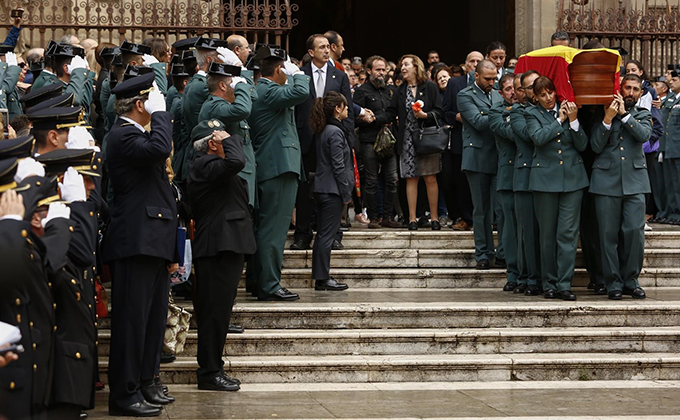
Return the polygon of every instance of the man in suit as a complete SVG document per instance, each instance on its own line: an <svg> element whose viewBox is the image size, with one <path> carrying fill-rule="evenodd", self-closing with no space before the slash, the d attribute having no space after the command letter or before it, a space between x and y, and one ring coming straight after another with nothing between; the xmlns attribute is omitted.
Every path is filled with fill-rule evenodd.
<svg viewBox="0 0 680 420"><path fill-rule="evenodd" d="M112 269L112 300L114 304L111 323L111 348L109 362L109 411L111 415L145 416L160 415L162 405L172 401L163 395L160 382L156 381L167 316L169 285L169 274L177 265L177 239L178 219L176 203L166 172L166 161L172 150L172 115L165 111L165 100L162 94L152 86L155 77L152 72L117 84L112 93L116 95L115 107L118 117L110 133L106 152L112 195L110 222L102 245L103 259ZM151 123L151 133L145 131L144 126Z"/></svg>
<svg viewBox="0 0 680 420"><path fill-rule="evenodd" d="M191 164L188 185L196 226L193 248L194 265L196 276L196 311L198 326L198 388L219 391L235 391L240 388L239 381L231 378L224 373L222 356L225 344L232 308L229 303L234 301L244 264L245 255L253 254L256 249L246 184L237 174L245 167L242 140L238 135L230 135L225 131L226 127L219 119L207 119L192 130L192 142L197 154Z"/></svg>
<svg viewBox="0 0 680 420"><path fill-rule="evenodd" d="M342 55L345 50L344 45L344 41L342 37L338 32L331 30L328 31L323 34L329 42L330 46L330 54L329 61L334 67L340 71L345 72L344 66L342 65L341 60Z"/></svg>
<svg viewBox="0 0 680 420"><path fill-rule="evenodd" d="M652 130L651 114L647 109L635 106L642 93L642 81L637 75L628 74L623 79L619 93L605 111L604 118L601 123L596 125L591 135L591 147L596 154L589 190L594 196L595 208L598 220L600 242L603 255L603 270L609 299L620 300L623 294L630 295L635 299L642 299L646 296L638 281L644 258L645 194L651 192L645 156L642 145L649 140Z"/></svg>
<svg viewBox="0 0 680 420"><path fill-rule="evenodd" d="M296 107L296 124L301 145L302 159L307 180L311 179L316 169L316 151L312 132L309 122L312 107L316 98L323 98L328 91L335 91L344 95L348 103L349 115L342 123L350 133L354 133L354 122L353 103L347 75L329 63L330 49L330 43L324 35L314 34L307 39L308 52L313 61L300 69L309 77L309 94L306 101ZM309 249L313 236L311 225L313 207L313 200L310 195L308 182L304 181L299 184L296 201L296 226L293 243L290 248L295 250ZM351 143L355 140L352 136Z"/></svg>
<svg viewBox="0 0 680 420"><path fill-rule="evenodd" d="M258 285L256 292L259 300L297 300L300 296L281 287L280 283L283 254L287 233L294 207L296 190L301 173L301 146L294 120L294 106L301 104L308 99L310 78L288 60L285 51L279 48L261 47L253 59L260 61L261 76L256 87L258 99L254 104L248 121L251 131L257 166L257 184L259 204L255 219L255 233L257 245L257 251L254 257L253 277Z"/></svg>
<svg viewBox="0 0 680 420"><path fill-rule="evenodd" d="M489 111L492 106L502 100L498 92L493 89L497 74L496 66L491 61L483 60L477 66L475 72L475 84L464 89L458 94L457 103L463 123L463 140L462 163L461 168L465 172L469 182L473 205L473 213L475 248L475 258L477 262L477 269L489 269L491 262L495 257L492 226L493 220L493 193L496 187L497 159L497 152L494 137L489 126ZM499 233L502 228L499 223Z"/></svg>

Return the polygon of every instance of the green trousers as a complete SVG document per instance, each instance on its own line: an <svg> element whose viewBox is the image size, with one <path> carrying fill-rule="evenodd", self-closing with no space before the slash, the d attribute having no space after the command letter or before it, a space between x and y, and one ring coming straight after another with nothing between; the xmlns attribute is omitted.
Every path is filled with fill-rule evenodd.
<svg viewBox="0 0 680 420"><path fill-rule="evenodd" d="M253 277L257 283L256 294L260 297L266 297L275 293L281 288L280 281L284 247L293 212L298 182L298 175L292 172L287 172L275 178L264 181L258 183L258 190L259 206L256 211L255 222L255 235L257 246L257 250L253 258Z"/></svg>
<svg viewBox="0 0 680 420"><path fill-rule="evenodd" d="M677 194L675 193L678 189L680 180L676 178L678 175L677 166L674 162L678 159L666 159L665 157L662 163L662 168L664 184L664 189L666 192L666 210L665 208L666 217L670 219L676 220L680 219L680 212L678 205Z"/></svg>
<svg viewBox="0 0 680 420"><path fill-rule="evenodd" d="M517 228L515 210L515 200L513 191L497 191L496 197L501 207L503 220L502 233L499 239L499 244L502 243L506 262L507 272L507 283L518 283L519 279L518 260L518 249ZM501 228L499 225L499 235L501 232ZM499 255L500 251L497 251L497 256Z"/></svg>
<svg viewBox="0 0 680 420"><path fill-rule="evenodd" d="M473 204L473 222L475 249L475 261L486 259L492 262L495 256L495 251L492 228L494 211L492 197L495 190L495 185L496 175L477 172L465 171L470 188L471 196Z"/></svg>
<svg viewBox="0 0 680 420"><path fill-rule="evenodd" d="M514 193L517 228L517 255L519 276L518 277L518 283L523 284L536 285L541 284L541 274L539 236L539 230L537 221L535 217L533 195L531 192L518 191Z"/></svg>
<svg viewBox="0 0 680 420"><path fill-rule="evenodd" d="M594 198L595 195L585 192L582 200L580 229L581 245L584 261L585 268L586 268L591 282L598 285L603 285L605 282L603 271L603 254L600 248L600 243L598 222L599 218L596 214Z"/></svg>
<svg viewBox="0 0 680 420"><path fill-rule="evenodd" d="M608 291L620 291L639 287L638 278L642 267L644 256L644 236L645 214L646 207L644 193L619 197L594 195L596 211L599 222L599 229L600 245L603 255L603 269L606 286Z"/></svg>
<svg viewBox="0 0 680 420"><path fill-rule="evenodd" d="M551 290L563 291L571 289L571 283L573 278L578 240L578 234L582 199L584 190L557 193L549 192L534 192L534 207L539 227L539 233L541 252L541 266L544 291Z"/></svg>

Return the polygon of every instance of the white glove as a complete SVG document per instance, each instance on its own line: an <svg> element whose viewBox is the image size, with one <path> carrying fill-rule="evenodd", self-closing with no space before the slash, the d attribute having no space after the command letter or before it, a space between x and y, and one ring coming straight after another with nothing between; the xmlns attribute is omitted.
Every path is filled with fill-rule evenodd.
<svg viewBox="0 0 680 420"><path fill-rule="evenodd" d="M94 138L92 136L86 128L82 126L76 126L69 129L68 137L68 141L65 145L67 149L93 149L95 146Z"/></svg>
<svg viewBox="0 0 680 420"><path fill-rule="evenodd" d="M663 152L659 152L658 155L658 163L663 163Z"/></svg>
<svg viewBox="0 0 680 420"><path fill-rule="evenodd" d="M77 201L85 201L87 197L83 178L73 167L69 167L64 174L63 183L58 183L61 197L64 201L72 202Z"/></svg>
<svg viewBox="0 0 680 420"><path fill-rule="evenodd" d="M245 78L238 76L234 76L236 77L232 77L232 82L230 85L231 87L235 89L236 85L239 83L247 83Z"/></svg>
<svg viewBox="0 0 680 420"><path fill-rule="evenodd" d="M146 110L149 114L153 114L154 112L161 111L166 111L166 105L165 98L157 87L149 93L149 97L147 101L145 101L144 106ZM154 84L155 87L155 81Z"/></svg>
<svg viewBox="0 0 680 420"><path fill-rule="evenodd" d="M285 62L284 61L284 66L283 73L289 76L292 76L298 74L304 74L300 69L299 67L294 64L290 61L290 57L289 56Z"/></svg>
<svg viewBox="0 0 680 420"><path fill-rule="evenodd" d="M70 215L71 209L62 203L50 203L48 209L47 216L41 220L41 224L43 228L52 220L58 218L64 218L69 219Z"/></svg>
<svg viewBox="0 0 680 420"><path fill-rule="evenodd" d="M7 52L5 56L5 60L8 66L18 66L18 63L16 54L12 52Z"/></svg>
<svg viewBox="0 0 680 420"><path fill-rule="evenodd" d="M83 58L79 56L74 56L76 57L73 57L70 63L67 67L67 71L69 75L72 74L75 69L87 69L87 63Z"/></svg>
<svg viewBox="0 0 680 420"><path fill-rule="evenodd" d="M158 59L155 56L147 54L144 54L143 57L143 65L147 67L149 67L153 64L159 63Z"/></svg>
<svg viewBox="0 0 680 420"><path fill-rule="evenodd" d="M17 170L13 179L18 183L31 176L38 176L45 177L45 170L42 164L41 164L32 158L26 158L21 160L20 160L17 166Z"/></svg>
<svg viewBox="0 0 680 420"><path fill-rule="evenodd" d="M242 67L243 64L236 54L231 50L227 48L223 47L218 47L217 49L218 57L224 64L233 65L233 66Z"/></svg>

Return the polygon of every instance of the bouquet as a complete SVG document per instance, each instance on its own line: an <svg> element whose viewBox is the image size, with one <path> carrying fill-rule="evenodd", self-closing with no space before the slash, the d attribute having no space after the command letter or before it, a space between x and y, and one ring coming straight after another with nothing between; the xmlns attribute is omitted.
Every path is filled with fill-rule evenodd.
<svg viewBox="0 0 680 420"><path fill-rule="evenodd" d="M414 102L412 106L412 110L416 113L422 111L422 106L423 108L424 104L422 100L417 100L419 101Z"/></svg>

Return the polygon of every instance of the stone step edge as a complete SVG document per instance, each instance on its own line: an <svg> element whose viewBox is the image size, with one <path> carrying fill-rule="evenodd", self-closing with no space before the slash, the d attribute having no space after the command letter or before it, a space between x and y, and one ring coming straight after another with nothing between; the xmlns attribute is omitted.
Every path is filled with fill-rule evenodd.
<svg viewBox="0 0 680 420"><path fill-rule="evenodd" d="M429 249L407 248L378 248L374 249L362 248L350 249L336 250L332 251L332 256L350 256L355 254L362 255L370 255L376 253L396 253L400 254L407 253L421 253L426 255L447 254L455 255L458 254L474 254L474 248L456 249ZM643 253L652 255L657 254L680 255L680 250L673 248L646 248ZM307 254L311 259L313 249L301 250L294 250L284 249L284 256L295 257L300 257ZM582 254L582 248L577 248L577 254Z"/></svg>

